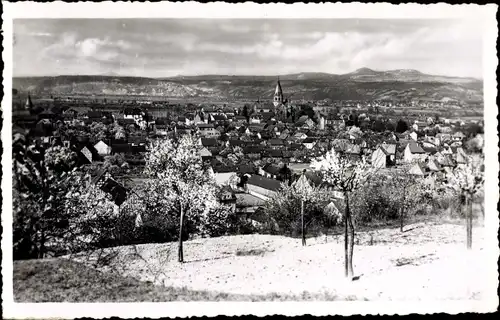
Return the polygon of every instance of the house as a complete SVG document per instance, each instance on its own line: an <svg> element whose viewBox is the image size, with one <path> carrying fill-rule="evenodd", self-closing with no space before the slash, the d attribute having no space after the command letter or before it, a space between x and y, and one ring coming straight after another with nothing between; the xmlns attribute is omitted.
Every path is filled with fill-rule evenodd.
<svg viewBox="0 0 500 320"><path fill-rule="evenodd" d="M313 120L309 118L305 121L305 122L299 125L300 128L308 129L312 129L316 127L316 126Z"/></svg>
<svg viewBox="0 0 500 320"><path fill-rule="evenodd" d="M146 113L142 110L139 108L132 108L128 107L123 109L123 118L126 119L132 119L136 122L143 120L143 119L146 115Z"/></svg>
<svg viewBox="0 0 500 320"><path fill-rule="evenodd" d="M236 186L237 180L238 174L237 176L236 168L220 165L221 166L216 166L212 167L216 184L220 186L224 185L228 185L234 187Z"/></svg>
<svg viewBox="0 0 500 320"><path fill-rule="evenodd" d="M326 119L326 125L337 127L345 124L345 122L343 118L341 116L337 115L328 115Z"/></svg>
<svg viewBox="0 0 500 320"><path fill-rule="evenodd" d="M227 116L224 114L210 114L208 117L208 123L218 124L223 123L227 120Z"/></svg>
<svg viewBox="0 0 500 320"><path fill-rule="evenodd" d="M271 120L275 119L275 113L273 112L263 112L261 113L262 119L263 122L269 122L267 121Z"/></svg>
<svg viewBox="0 0 500 320"><path fill-rule="evenodd" d="M305 148L310 149L312 149L316 143L316 140L312 138L307 138L303 140L302 143L305 147Z"/></svg>
<svg viewBox="0 0 500 320"><path fill-rule="evenodd" d="M132 154L141 154L147 152L146 146L144 145L134 145L130 144L130 149Z"/></svg>
<svg viewBox="0 0 500 320"><path fill-rule="evenodd" d="M210 138L216 138L220 137L220 132L214 128L213 124L198 124L197 126L200 131L200 133L203 137Z"/></svg>
<svg viewBox="0 0 500 320"><path fill-rule="evenodd" d="M303 173L305 171L312 171L312 168L310 167L310 163L306 162L308 163L290 163L288 164L288 168L291 170L292 174L298 175Z"/></svg>
<svg viewBox="0 0 500 320"><path fill-rule="evenodd" d="M100 186L100 189L106 193L110 194L113 202L118 206L119 206L124 203L127 197L127 192L128 190L121 184L115 180L111 178L107 178Z"/></svg>
<svg viewBox="0 0 500 320"><path fill-rule="evenodd" d="M436 141L439 142L439 139L435 139L437 138L427 136L425 140L421 142L423 148L438 148L436 147L440 144L438 142L436 145Z"/></svg>
<svg viewBox="0 0 500 320"><path fill-rule="evenodd" d="M155 120L155 124L154 126L156 134L162 136L166 136L168 133L168 119L164 118L159 118Z"/></svg>
<svg viewBox="0 0 500 320"><path fill-rule="evenodd" d="M258 170L257 169L252 163L248 164L240 165L237 169L238 174L241 175L245 175L245 174L249 175L257 173Z"/></svg>
<svg viewBox="0 0 500 320"><path fill-rule="evenodd" d="M95 144L94 147L97 151L98 154L102 156L110 155L111 153L111 147L109 144L109 142L107 143L102 140L101 140Z"/></svg>
<svg viewBox="0 0 500 320"><path fill-rule="evenodd" d="M418 139L418 134L414 131L409 134L410 139L414 140L412 141L417 141Z"/></svg>
<svg viewBox="0 0 500 320"><path fill-rule="evenodd" d="M131 147L131 145L127 143L115 143L117 144L112 144L111 149L111 154L128 154L132 152Z"/></svg>
<svg viewBox="0 0 500 320"><path fill-rule="evenodd" d="M382 144L371 154L371 162L373 167L378 168L385 168L396 164L396 144Z"/></svg>
<svg viewBox="0 0 500 320"><path fill-rule="evenodd" d="M427 126L427 123L422 121L415 121L413 125L412 124L412 128L416 131L422 130L423 128Z"/></svg>
<svg viewBox="0 0 500 320"><path fill-rule="evenodd" d="M246 186L248 193L254 196L263 200L267 200L275 196L277 191L281 188L281 183L280 181L264 177L257 175L253 175L247 180Z"/></svg>
<svg viewBox="0 0 500 320"><path fill-rule="evenodd" d="M248 159L252 159L256 160L261 158L261 154L263 150L262 146L253 145L251 146L247 146L243 148L243 152L247 157Z"/></svg>
<svg viewBox="0 0 500 320"><path fill-rule="evenodd" d="M208 121L205 116L203 112L196 112L193 118L193 120L194 124L207 123Z"/></svg>
<svg viewBox="0 0 500 320"><path fill-rule="evenodd" d="M236 212L240 214L245 214L250 215L256 212L258 208L263 207L261 206L265 205L265 200L262 199L253 195L246 193L236 193Z"/></svg>
<svg viewBox="0 0 500 320"><path fill-rule="evenodd" d="M303 132L296 132L293 136L294 139L297 140L303 140L307 138L309 136Z"/></svg>
<svg viewBox="0 0 500 320"><path fill-rule="evenodd" d="M424 164L420 162L415 162L410 168L408 172L413 175L419 176L423 176L422 177L428 174L428 169Z"/></svg>
<svg viewBox="0 0 500 320"><path fill-rule="evenodd" d="M200 151L199 153L203 160L206 160L212 158L212 154L210 150L209 150L205 147L203 147Z"/></svg>
<svg viewBox="0 0 500 320"><path fill-rule="evenodd" d="M344 151L345 154L350 155L361 155L361 146L353 143L349 143L348 142L347 147Z"/></svg>
<svg viewBox="0 0 500 320"><path fill-rule="evenodd" d="M266 161L267 160L272 160L278 158L282 158L282 150L268 149L263 149L261 153L262 159Z"/></svg>
<svg viewBox="0 0 500 320"><path fill-rule="evenodd" d="M433 159L429 159L427 163L427 167L429 171L434 172L440 172L442 169L438 162L437 161Z"/></svg>
<svg viewBox="0 0 500 320"><path fill-rule="evenodd" d="M71 116L75 117L78 116L79 112L75 109L73 108L69 108L65 110L64 109L63 114L73 115ZM87 113L90 110L86 110Z"/></svg>
<svg viewBox="0 0 500 320"><path fill-rule="evenodd" d="M459 131L455 133L452 136L453 140L456 141L461 141L466 137L466 135Z"/></svg>
<svg viewBox="0 0 500 320"><path fill-rule="evenodd" d="M227 143L227 145L231 146L232 147L237 147L235 146L242 147L244 145L244 141L237 139L229 139Z"/></svg>
<svg viewBox="0 0 500 320"><path fill-rule="evenodd" d="M38 114L38 118L41 119L49 119L51 120L56 118L57 116L53 111L49 110L45 110Z"/></svg>
<svg viewBox="0 0 500 320"><path fill-rule="evenodd" d="M130 136L128 139L128 143L132 145L130 146L145 146L147 143L146 137L137 135L133 136Z"/></svg>
<svg viewBox="0 0 500 320"><path fill-rule="evenodd" d="M231 186L225 185L227 186L222 187L218 195L218 198L219 202L227 206L230 206L232 212L235 212L237 199L235 194Z"/></svg>
<svg viewBox="0 0 500 320"><path fill-rule="evenodd" d="M256 123L248 126L248 129L253 133L259 133L263 131L265 126L265 124L260 123Z"/></svg>
<svg viewBox="0 0 500 320"><path fill-rule="evenodd" d="M236 125L240 124L239 125L243 124L247 122L247 118L244 116L240 115L236 115L233 119L233 121Z"/></svg>
<svg viewBox="0 0 500 320"><path fill-rule="evenodd" d="M422 146L422 148L426 153L428 155L433 155L437 153L437 148L434 146Z"/></svg>
<svg viewBox="0 0 500 320"><path fill-rule="evenodd" d="M90 140L85 137L77 137L70 140L70 147L77 155L78 162L81 164L89 164L100 159L100 157L97 151L94 147L90 142Z"/></svg>
<svg viewBox="0 0 500 320"><path fill-rule="evenodd" d="M268 142L269 147L273 148L274 149L278 149L284 147L284 143L283 140L279 139L269 139Z"/></svg>
<svg viewBox="0 0 500 320"><path fill-rule="evenodd" d="M200 144L205 147L217 147L218 145L217 139L211 138L201 138L200 140Z"/></svg>
<svg viewBox="0 0 500 320"><path fill-rule="evenodd" d="M120 126L127 127L131 125L136 125L136 121L135 123L134 119L123 119L119 118L118 120L117 118L117 122Z"/></svg>
<svg viewBox="0 0 500 320"><path fill-rule="evenodd" d="M425 143L430 143L434 145L435 146L439 146L441 144L441 140L437 137L437 135L433 137L431 136L427 136L425 137L425 141L423 142L423 146L425 146Z"/></svg>
<svg viewBox="0 0 500 320"><path fill-rule="evenodd" d="M452 157L451 154L445 154L442 152L437 152L433 157L441 167L454 167L454 162Z"/></svg>
<svg viewBox="0 0 500 320"><path fill-rule="evenodd" d="M297 119L296 123L295 123L297 127L301 127L302 125L306 124L306 122L309 118L309 116L305 115L302 116L298 119Z"/></svg>
<svg viewBox="0 0 500 320"><path fill-rule="evenodd" d="M427 155L423 149L415 142L409 142L404 150L404 155L403 160L408 163L410 163L416 161L422 161L426 159Z"/></svg>
<svg viewBox="0 0 500 320"><path fill-rule="evenodd" d="M260 124L263 118L262 119L262 115L258 114L254 114L250 116L249 123L254 124Z"/></svg>
<svg viewBox="0 0 500 320"><path fill-rule="evenodd" d="M191 122L189 118L185 116L178 116L177 119L177 124L180 125L187 125L185 126L191 125Z"/></svg>
<svg viewBox="0 0 500 320"><path fill-rule="evenodd" d="M268 178L277 179L280 174L281 167L279 165L270 163L266 165L262 168L259 169L259 174L263 176Z"/></svg>
<svg viewBox="0 0 500 320"><path fill-rule="evenodd" d="M443 133L450 134L451 137L452 128L449 126L441 126L439 129L440 133Z"/></svg>

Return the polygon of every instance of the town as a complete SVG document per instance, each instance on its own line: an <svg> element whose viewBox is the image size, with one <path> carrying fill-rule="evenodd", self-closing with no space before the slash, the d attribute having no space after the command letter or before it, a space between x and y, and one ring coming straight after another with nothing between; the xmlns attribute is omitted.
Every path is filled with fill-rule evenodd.
<svg viewBox="0 0 500 320"><path fill-rule="evenodd" d="M383 111L388 108L381 102L353 102L329 106L324 103L297 105L285 100L283 90L278 79L272 100L246 104L242 107L232 107L228 105L189 105L178 107L158 106L150 111L141 101L125 101L122 108L116 107L122 101L81 101L73 99L46 99L34 104L30 95L13 113L14 139L31 139L36 146L45 147L60 145L69 148L78 155L78 164L89 167L97 173L104 167L125 188L133 188L135 182L142 180L141 174L151 140L166 139L185 134L192 134L199 137L200 157L210 165L218 185L230 186L224 201L231 199L237 212L248 214L255 212L288 178L296 179L305 171L313 182L318 180L310 166L310 161L332 149L353 159L365 158L374 167L388 171L411 165L408 171L413 175L424 177L431 183L444 178L447 171L466 161L465 151L480 152L484 143L483 120L446 119L438 115L426 117L398 117Z"/></svg>

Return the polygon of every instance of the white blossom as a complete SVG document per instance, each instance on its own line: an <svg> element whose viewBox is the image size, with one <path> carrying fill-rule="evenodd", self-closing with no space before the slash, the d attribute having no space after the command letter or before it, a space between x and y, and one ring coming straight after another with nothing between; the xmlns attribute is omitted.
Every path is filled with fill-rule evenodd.
<svg viewBox="0 0 500 320"><path fill-rule="evenodd" d="M336 153L334 148L323 156L317 159L314 159L311 163L311 167L317 171L321 172L323 180L328 184L336 188L341 191L351 191L359 188L372 173L372 169L367 164L364 158L359 161L352 161L345 157L343 157Z"/></svg>

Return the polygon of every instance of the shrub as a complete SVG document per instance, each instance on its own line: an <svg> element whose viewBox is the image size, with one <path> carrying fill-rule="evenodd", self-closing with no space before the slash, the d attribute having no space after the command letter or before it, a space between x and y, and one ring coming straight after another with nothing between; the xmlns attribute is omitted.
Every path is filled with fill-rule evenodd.
<svg viewBox="0 0 500 320"><path fill-rule="evenodd" d="M354 192L353 196L351 196L352 207L357 223L366 224L373 222L384 222L397 219L399 217L397 208L394 204L394 201L391 195L393 193L392 186L386 184L381 180L378 180L366 185Z"/></svg>

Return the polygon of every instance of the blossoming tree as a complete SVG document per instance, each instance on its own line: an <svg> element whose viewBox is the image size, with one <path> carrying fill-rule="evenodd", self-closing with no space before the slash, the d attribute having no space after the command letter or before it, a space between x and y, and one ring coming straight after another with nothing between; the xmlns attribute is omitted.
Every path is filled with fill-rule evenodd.
<svg viewBox="0 0 500 320"><path fill-rule="evenodd" d="M364 158L358 161L352 160L347 157L337 153L333 149L323 156L312 161L311 167L320 172L324 182L336 190L341 192L344 198L345 204L344 224L345 228L345 277L353 277L353 267L352 263L353 259L354 237L355 231L349 204L349 197L351 192L362 186L365 181L369 178L372 173L372 169L367 164Z"/></svg>
<svg viewBox="0 0 500 320"><path fill-rule="evenodd" d="M13 171L15 177L14 194L14 250L15 256L34 257L43 258L47 252L46 242L60 231L60 226L63 219L63 213L60 213L62 204L62 194L75 185L67 176L75 174L72 170L75 166L76 155L70 150L61 146L56 146L45 148L34 144L23 136L18 136L13 138Z"/></svg>
<svg viewBox="0 0 500 320"><path fill-rule="evenodd" d="M147 155L146 160L145 173L162 186L163 194L169 201L175 203L180 216L179 231L178 261L183 263L183 236L184 232L183 228L185 221L186 214L195 214L206 215L217 203L215 182L208 173L206 168L203 163L200 154L201 146L197 143L197 139L189 135L185 135L177 139L154 141L151 146L151 152ZM170 207L165 210L173 209ZM170 214L168 211L164 214Z"/></svg>
<svg viewBox="0 0 500 320"><path fill-rule="evenodd" d="M468 250L472 248L472 198L484 187L484 160L482 155L468 155L466 164L459 164L454 170L449 172L446 176L447 183L447 187L455 191L461 196L465 196L466 222L467 246Z"/></svg>

